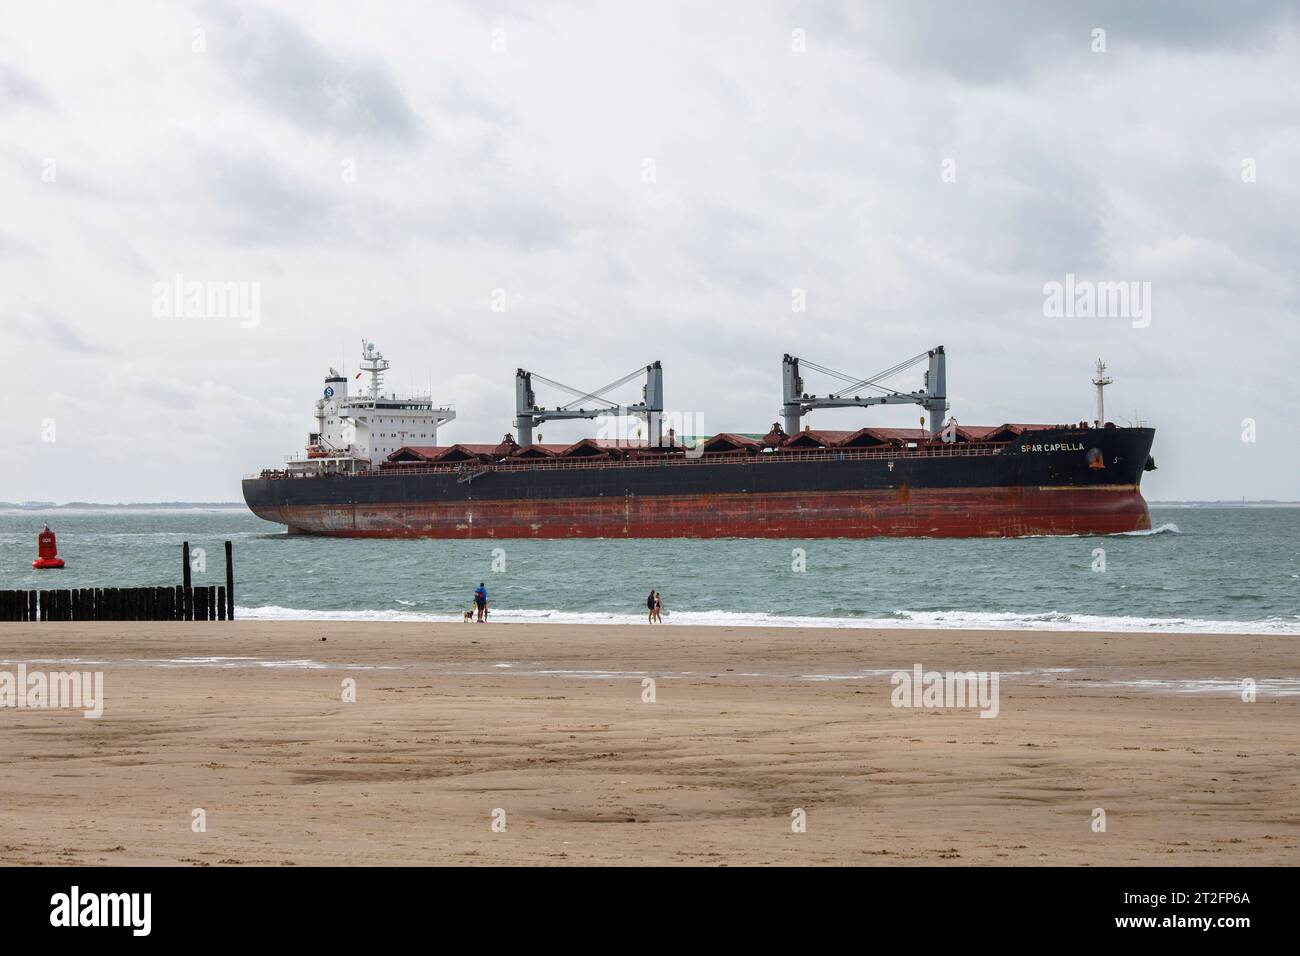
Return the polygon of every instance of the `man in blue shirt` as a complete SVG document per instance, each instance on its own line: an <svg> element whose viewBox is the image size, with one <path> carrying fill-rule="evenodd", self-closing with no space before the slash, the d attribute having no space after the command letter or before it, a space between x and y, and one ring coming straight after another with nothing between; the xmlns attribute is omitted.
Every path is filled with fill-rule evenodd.
<svg viewBox="0 0 1300 956"><path fill-rule="evenodd" d="M479 587L475 590L473 599L477 614L476 622L485 622L486 618L488 603L486 588L484 583L480 582Z"/></svg>

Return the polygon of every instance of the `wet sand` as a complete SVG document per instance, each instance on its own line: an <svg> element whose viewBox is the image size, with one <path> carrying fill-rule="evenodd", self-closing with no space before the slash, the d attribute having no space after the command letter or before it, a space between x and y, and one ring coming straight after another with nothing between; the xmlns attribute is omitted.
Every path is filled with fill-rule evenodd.
<svg viewBox="0 0 1300 956"><path fill-rule="evenodd" d="M1300 637L1277 636L750 628L274 622L0 624L0 670L102 670L106 701L100 720L70 710L0 709L0 857L6 864L702 864L1001 865L1296 864L1300 858ZM889 671L999 671L999 716L981 719L975 709L894 708ZM1239 681L1256 680L1258 700L1242 702ZM356 702L341 700L346 679L355 680ZM1094 832L1094 809L1104 809L1106 832ZM646 677L654 679L655 702L643 701ZM194 810L203 810L206 832L194 832ZM791 830L799 809L806 832Z"/></svg>

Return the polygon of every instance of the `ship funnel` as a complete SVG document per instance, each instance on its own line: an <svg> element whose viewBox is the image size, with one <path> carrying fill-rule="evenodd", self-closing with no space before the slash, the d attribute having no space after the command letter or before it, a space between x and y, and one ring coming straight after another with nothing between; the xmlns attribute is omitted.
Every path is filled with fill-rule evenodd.
<svg viewBox="0 0 1300 956"><path fill-rule="evenodd" d="M338 401L345 400L348 396L348 383L346 377L339 373L335 368L331 367L324 381L324 387L323 396L326 401Z"/></svg>

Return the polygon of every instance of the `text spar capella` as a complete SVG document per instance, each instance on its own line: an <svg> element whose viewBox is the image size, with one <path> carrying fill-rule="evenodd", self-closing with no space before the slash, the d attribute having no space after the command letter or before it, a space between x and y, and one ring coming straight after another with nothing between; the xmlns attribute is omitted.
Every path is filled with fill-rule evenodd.
<svg viewBox="0 0 1300 956"><path fill-rule="evenodd" d="M1060 443L1036 444L1025 443L1022 447L1022 452L1075 452L1084 450L1084 444L1077 442L1062 442Z"/></svg>

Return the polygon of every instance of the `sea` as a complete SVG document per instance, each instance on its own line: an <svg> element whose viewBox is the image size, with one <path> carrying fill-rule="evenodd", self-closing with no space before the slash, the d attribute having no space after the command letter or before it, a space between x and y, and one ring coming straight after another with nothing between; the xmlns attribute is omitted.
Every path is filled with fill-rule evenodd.
<svg viewBox="0 0 1300 956"><path fill-rule="evenodd" d="M0 589L169 585L181 582L182 542L190 542L194 584L224 584L224 540L233 542L237 617L262 619L373 621L459 621L478 583L486 584L495 622L628 623L644 621L646 597L652 588L662 595L664 623L732 626L919 627L1254 633L1300 633L1300 506L1152 506L1152 531L1102 536L1047 536L1012 539L714 540L377 540L292 536L239 506L0 508ZM57 533L63 571L32 571L37 534L45 522Z"/></svg>

